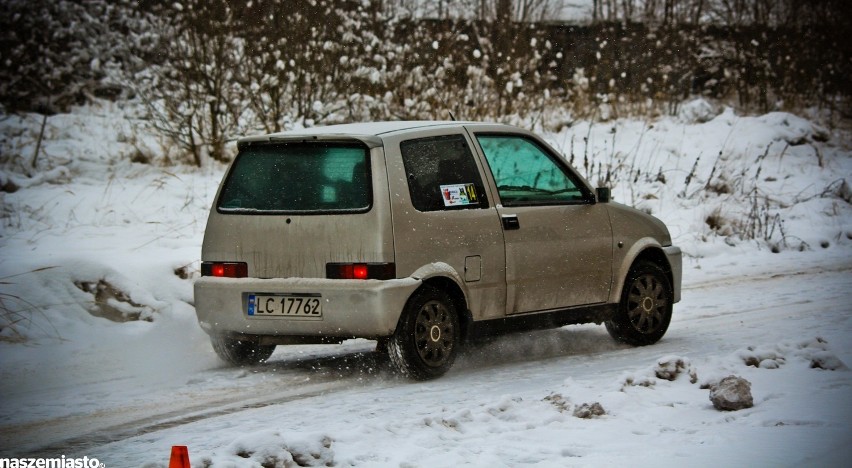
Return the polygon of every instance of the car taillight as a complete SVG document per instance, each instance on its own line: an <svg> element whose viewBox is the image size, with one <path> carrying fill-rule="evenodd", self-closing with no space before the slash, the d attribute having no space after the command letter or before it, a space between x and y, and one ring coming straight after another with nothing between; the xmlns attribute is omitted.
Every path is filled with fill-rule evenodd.
<svg viewBox="0 0 852 468"><path fill-rule="evenodd" d="M243 262L202 262L201 269L202 276L224 277L231 278L244 278L248 276L248 272L247 263Z"/></svg>
<svg viewBox="0 0 852 468"><path fill-rule="evenodd" d="M326 277L329 279L359 279L363 280L370 279L383 280L394 279L396 275L394 263L327 263L326 268Z"/></svg>

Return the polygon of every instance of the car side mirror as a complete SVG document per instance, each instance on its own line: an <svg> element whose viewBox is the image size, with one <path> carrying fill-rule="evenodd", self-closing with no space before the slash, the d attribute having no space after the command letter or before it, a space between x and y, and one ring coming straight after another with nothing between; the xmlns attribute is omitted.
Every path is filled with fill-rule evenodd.
<svg viewBox="0 0 852 468"><path fill-rule="evenodd" d="M611 196L610 187L596 187L596 197L598 203L606 203L610 202Z"/></svg>

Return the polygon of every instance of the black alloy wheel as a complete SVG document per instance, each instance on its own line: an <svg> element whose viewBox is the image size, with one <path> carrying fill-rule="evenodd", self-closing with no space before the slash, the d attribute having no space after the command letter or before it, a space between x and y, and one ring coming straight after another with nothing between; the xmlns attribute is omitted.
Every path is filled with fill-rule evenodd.
<svg viewBox="0 0 852 468"><path fill-rule="evenodd" d="M622 300L614 317L606 323L606 327L611 336L618 341L637 346L648 345L659 341L666 332L671 320L673 301L673 293L667 277L661 268L653 263L642 261L634 265L627 277L622 295Z"/></svg>
<svg viewBox="0 0 852 468"><path fill-rule="evenodd" d="M444 291L428 286L424 286L412 295L405 307L396 330L388 343L388 353L392 364L400 373L416 380L427 380L441 376L452 366L460 346L459 319L454 302Z"/></svg>

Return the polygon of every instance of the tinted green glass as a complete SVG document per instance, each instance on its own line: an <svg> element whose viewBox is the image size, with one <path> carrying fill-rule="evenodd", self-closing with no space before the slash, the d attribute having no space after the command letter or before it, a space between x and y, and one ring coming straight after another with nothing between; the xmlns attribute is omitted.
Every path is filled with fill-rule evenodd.
<svg viewBox="0 0 852 468"><path fill-rule="evenodd" d="M500 135L477 135L477 139L486 157L502 201L507 206L522 204L544 204L576 201L584 199L580 188L551 157L551 156L535 143L523 137Z"/></svg>

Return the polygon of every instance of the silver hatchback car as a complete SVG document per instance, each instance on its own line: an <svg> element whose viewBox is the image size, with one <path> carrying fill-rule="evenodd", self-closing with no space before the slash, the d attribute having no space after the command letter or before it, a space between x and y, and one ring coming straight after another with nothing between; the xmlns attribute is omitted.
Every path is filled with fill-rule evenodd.
<svg viewBox="0 0 852 468"><path fill-rule="evenodd" d="M202 247L202 276L194 285L196 314L221 359L240 366L266 360L278 344L338 343L355 337L375 339L399 373L420 380L438 377L450 368L463 342L474 336L591 322L602 323L616 340L638 346L657 342L668 329L674 303L680 301L681 255L661 220L609 200L608 188L593 189L551 146L529 131L507 125L469 122L400 121L331 126L241 139L236 157L221 184L210 213Z"/></svg>

